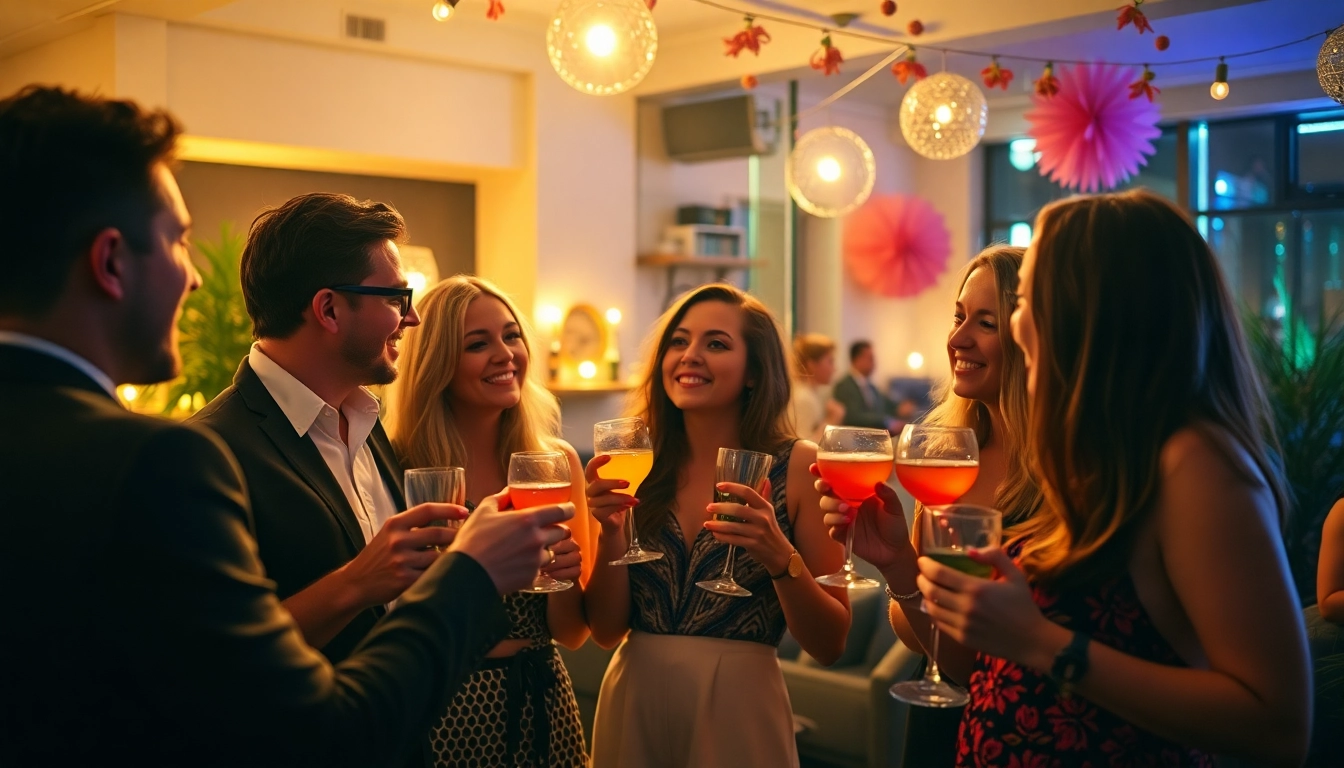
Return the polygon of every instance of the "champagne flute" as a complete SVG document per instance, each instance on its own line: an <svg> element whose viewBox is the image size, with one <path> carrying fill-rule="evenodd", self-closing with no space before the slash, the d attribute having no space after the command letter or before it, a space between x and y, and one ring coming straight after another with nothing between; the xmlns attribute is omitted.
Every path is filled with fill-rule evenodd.
<svg viewBox="0 0 1344 768"><path fill-rule="evenodd" d="M992 575L993 567L971 560L966 550L998 546L1001 538L1002 515L998 510L967 504L949 504L944 506L927 507L921 517L921 537L925 555L940 563L976 577L987 578ZM967 693L948 684L941 676L937 662L939 632L936 624L931 619L931 652L923 679L898 683L890 688L891 696L913 705L943 708L964 706L970 699Z"/></svg>
<svg viewBox="0 0 1344 768"><path fill-rule="evenodd" d="M628 482L627 495L635 496L640 485L652 469L653 461L653 452L647 428L640 418L623 418L599 422L594 425L594 450L596 455L609 455L611 460L598 471L599 477L606 479L622 479ZM664 553L642 549L638 539L633 507L626 511L629 534L629 548L622 557L609 562L610 565L628 565L646 562L662 558Z"/></svg>
<svg viewBox="0 0 1344 768"><path fill-rule="evenodd" d="M828 426L818 447L817 464L821 476L831 487L834 494L849 505L857 513L863 501L874 495L875 485L886 481L891 474L893 453L890 435L886 430L854 427ZM840 571L817 578L816 582L830 586L840 586L852 589L868 589L880 587L880 582L862 576L854 569L852 553L854 533L854 523L847 528L844 566Z"/></svg>
<svg viewBox="0 0 1344 768"><path fill-rule="evenodd" d="M461 506L465 504L465 470L460 467L411 468L404 473L404 489L408 508L427 502L450 503ZM430 525L444 527L457 528L461 526L463 521L459 520L434 521ZM440 547L435 547L437 551L442 551Z"/></svg>
<svg viewBox="0 0 1344 768"><path fill-rule="evenodd" d="M568 458L561 452L531 451L512 453L508 469L508 485L511 504L516 509L563 503L571 500L571 473ZM546 593L562 591L574 587L571 580L559 580L540 572L530 587L521 591L537 593Z"/></svg>
<svg viewBox="0 0 1344 768"><path fill-rule="evenodd" d="M717 483L730 482L748 486L759 492L763 491L774 458L769 454L737 449L719 448L716 466L716 485L714 493L715 502L745 504L745 500L717 489ZM728 545L724 567L718 579L698 582L697 586L710 592L737 597L748 597L753 594L733 580L733 566L736 547ZM740 518L720 514L717 519L732 522L743 522Z"/></svg>

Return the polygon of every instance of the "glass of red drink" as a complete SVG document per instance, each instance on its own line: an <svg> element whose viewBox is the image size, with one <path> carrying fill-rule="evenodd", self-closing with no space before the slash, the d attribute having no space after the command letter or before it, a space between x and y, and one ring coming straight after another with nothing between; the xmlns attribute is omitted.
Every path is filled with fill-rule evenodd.
<svg viewBox="0 0 1344 768"><path fill-rule="evenodd" d="M571 473L568 458L561 452L530 451L511 454L508 471L508 481L511 504L516 509L563 503L571 500ZM568 580L557 580L545 574L539 573L532 585L523 591L545 593L561 591L573 587L573 582Z"/></svg>
<svg viewBox="0 0 1344 768"><path fill-rule="evenodd" d="M875 486L886 481L892 472L893 450L889 433L885 430L853 427L828 426L818 447L817 464L821 477L831 486L833 494L847 503L857 512L863 501L875 495ZM879 582L862 576L854 569L852 553L854 527L851 523L846 536L845 563L840 571L816 578L817 583L854 589L869 589L881 586Z"/></svg>

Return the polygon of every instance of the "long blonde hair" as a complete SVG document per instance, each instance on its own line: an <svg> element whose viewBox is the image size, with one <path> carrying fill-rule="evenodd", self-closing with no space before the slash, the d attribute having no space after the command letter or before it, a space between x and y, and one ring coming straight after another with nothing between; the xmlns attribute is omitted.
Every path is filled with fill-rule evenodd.
<svg viewBox="0 0 1344 768"><path fill-rule="evenodd" d="M557 399L539 382L530 325L509 297L491 283L475 276L460 275L445 279L429 290L415 305L422 324L406 329L402 344L402 373L390 388L387 427L396 452L404 468L447 466L467 467L469 458L454 416L448 389L457 371L464 350L466 314L471 302L484 295L501 301L519 324L522 340L529 353L529 362L521 383L521 398L518 405L503 412L496 458L501 468L507 467L511 454L520 451L554 450L560 431L560 409Z"/></svg>
<svg viewBox="0 0 1344 768"><path fill-rule="evenodd" d="M641 504L635 509L639 531L653 533L666 524L675 500L679 471L691 455L682 412L672 402L663 384L662 363L676 329L692 305L716 300L742 309L743 334L747 355L747 379L755 384L742 392L739 437L744 449L775 454L793 441L793 429L788 411L790 396L789 360L778 324L767 308L758 300L730 284L708 284L684 294L659 318L645 343L646 354L644 379L632 393L630 415L641 417L648 428L656 459L653 469L640 488Z"/></svg>
<svg viewBox="0 0 1344 768"><path fill-rule="evenodd" d="M1036 327L1035 383L1029 416L1030 462L1045 495L1042 511L1019 529L1028 538L1021 559L1025 569L1044 581L1108 578L1128 567L1136 533L1153 511L1161 493L1161 451L1177 431L1192 427L1205 435L1252 486L1269 488L1277 503L1280 519L1288 512L1288 500L1267 402L1254 371L1231 297L1211 250L1186 216L1168 201L1146 190L1074 198L1047 205L1038 216L1032 284L1023 286Z"/></svg>
<svg viewBox="0 0 1344 768"><path fill-rule="evenodd" d="M1001 446L1007 459L1007 475L995 492L995 506L1003 512L1005 527L1017 525L1032 516L1041 505L1042 494L1027 467L1026 454L1026 432L1028 405L1026 365L1022 351L1012 338L1009 320L1015 305L1018 279L1017 273L1025 250L1021 248L998 245L986 248L963 269L958 287L958 296L973 272L981 268L989 269L994 279L997 301L998 336L1002 353L998 403L1003 434L993 434L989 409L983 402L955 395L951 379L940 387L938 403L923 420L924 424L973 428L982 447L993 440Z"/></svg>
<svg viewBox="0 0 1344 768"><path fill-rule="evenodd" d="M836 348L836 342L823 334L815 333L804 333L796 336L793 343L794 363L795 367L794 372L797 380L808 380L812 375L809 366L819 361L826 355L834 352Z"/></svg>

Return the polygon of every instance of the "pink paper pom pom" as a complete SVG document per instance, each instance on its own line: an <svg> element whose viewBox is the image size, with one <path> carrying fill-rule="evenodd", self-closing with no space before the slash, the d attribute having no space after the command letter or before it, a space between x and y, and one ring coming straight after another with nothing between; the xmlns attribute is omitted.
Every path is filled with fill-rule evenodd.
<svg viewBox="0 0 1344 768"><path fill-rule="evenodd" d="M895 194L875 196L845 219L843 242L844 260L853 279L868 291L889 297L911 297L933 285L944 270L951 250L950 235L943 218L929 202L917 196Z"/></svg>

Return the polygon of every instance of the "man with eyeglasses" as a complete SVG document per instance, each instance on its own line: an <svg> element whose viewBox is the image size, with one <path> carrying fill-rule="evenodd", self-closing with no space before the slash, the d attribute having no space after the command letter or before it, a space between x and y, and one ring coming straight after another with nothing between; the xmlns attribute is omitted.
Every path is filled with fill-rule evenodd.
<svg viewBox="0 0 1344 768"><path fill-rule="evenodd" d="M338 194L303 194L259 215L251 227L240 268L243 291L256 342L235 376L234 384L191 420L214 429L237 455L249 487L261 559L305 637L334 663L347 657L400 596L435 560L434 546L448 542L452 529L429 526L421 509L405 512L402 472L379 420L379 401L364 387L391 383L397 375L398 342L405 328L419 324L395 243L406 233L403 218L391 206Z"/></svg>

